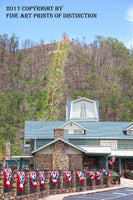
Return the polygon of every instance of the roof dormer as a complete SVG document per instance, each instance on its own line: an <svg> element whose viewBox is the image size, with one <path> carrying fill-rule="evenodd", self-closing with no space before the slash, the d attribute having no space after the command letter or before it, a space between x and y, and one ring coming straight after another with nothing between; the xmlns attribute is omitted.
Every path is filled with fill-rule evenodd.
<svg viewBox="0 0 133 200"><path fill-rule="evenodd" d="M122 130L125 135L133 135L133 124L132 124L126 128Z"/></svg>
<svg viewBox="0 0 133 200"><path fill-rule="evenodd" d="M99 121L99 111L98 102L93 100L92 100L82 97L82 98L75 100L69 101L66 109L67 113L66 118L68 119L66 120L82 121Z"/></svg>
<svg viewBox="0 0 133 200"><path fill-rule="evenodd" d="M67 134L85 134L86 129L75 122L71 120L71 121L66 122L66 123L59 127L59 128L64 129L64 133Z"/></svg>

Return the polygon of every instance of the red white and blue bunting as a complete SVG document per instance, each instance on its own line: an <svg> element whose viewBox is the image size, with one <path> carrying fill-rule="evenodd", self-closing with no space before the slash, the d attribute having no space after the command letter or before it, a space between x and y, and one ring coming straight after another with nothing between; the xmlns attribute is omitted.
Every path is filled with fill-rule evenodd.
<svg viewBox="0 0 133 200"><path fill-rule="evenodd" d="M23 191L25 179L25 172L17 172L17 176L18 188L19 191Z"/></svg>
<svg viewBox="0 0 133 200"><path fill-rule="evenodd" d="M95 172L96 176L96 180L99 182L101 179L101 173L98 171Z"/></svg>
<svg viewBox="0 0 133 200"><path fill-rule="evenodd" d="M58 180L59 174L59 172L58 171L50 171L50 175L52 183L53 183L55 186Z"/></svg>
<svg viewBox="0 0 133 200"><path fill-rule="evenodd" d="M95 176L93 172L91 171L87 171L88 175L89 174L92 181L95 180Z"/></svg>
<svg viewBox="0 0 133 200"><path fill-rule="evenodd" d="M80 182L83 182L84 180L84 173L81 171L76 171L76 173L78 177Z"/></svg>
<svg viewBox="0 0 133 200"><path fill-rule="evenodd" d="M10 188L11 180L12 174L12 170L10 169L4 169L4 180L5 186L6 188Z"/></svg>
<svg viewBox="0 0 133 200"><path fill-rule="evenodd" d="M41 187L44 187L45 179L45 175L44 171L40 171L39 174L39 179Z"/></svg>
<svg viewBox="0 0 133 200"><path fill-rule="evenodd" d="M37 188L36 176L36 172L32 171L34 172L31 172L29 173L31 184L34 188Z"/></svg>
<svg viewBox="0 0 133 200"><path fill-rule="evenodd" d="M70 184L71 178L72 178L71 171L64 171L64 174L66 178L66 183L69 184Z"/></svg>
<svg viewBox="0 0 133 200"><path fill-rule="evenodd" d="M106 176L112 177L112 176L108 171L103 168L102 171Z"/></svg>

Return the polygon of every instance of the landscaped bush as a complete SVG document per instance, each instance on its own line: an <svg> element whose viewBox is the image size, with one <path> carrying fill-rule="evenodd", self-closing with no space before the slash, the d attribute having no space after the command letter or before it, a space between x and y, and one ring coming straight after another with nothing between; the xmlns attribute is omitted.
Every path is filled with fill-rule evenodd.
<svg viewBox="0 0 133 200"><path fill-rule="evenodd" d="M116 185L116 184L120 184L120 175L119 175L115 172L111 170L109 171L110 177L110 183Z"/></svg>
<svg viewBox="0 0 133 200"><path fill-rule="evenodd" d="M125 169L124 174L124 178L133 179L133 171L128 170L130 169Z"/></svg>

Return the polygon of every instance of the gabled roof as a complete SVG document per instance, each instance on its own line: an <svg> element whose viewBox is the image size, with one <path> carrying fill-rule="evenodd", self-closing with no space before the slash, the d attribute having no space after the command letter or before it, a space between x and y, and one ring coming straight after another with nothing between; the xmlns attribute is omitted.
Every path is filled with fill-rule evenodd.
<svg viewBox="0 0 133 200"><path fill-rule="evenodd" d="M124 128L131 125L131 122L91 122L83 121L79 121L78 124L81 125L87 129L86 134L82 136L80 135L76 135L72 134L66 137L73 138L78 138L82 137L87 138L85 137L92 138L124 138L133 138L133 135L124 135L122 131Z"/></svg>
<svg viewBox="0 0 133 200"><path fill-rule="evenodd" d="M62 128L66 125L70 123L72 123L84 130L86 130L86 128L85 128L72 120L69 121L59 127L60 128Z"/></svg>
<svg viewBox="0 0 133 200"><path fill-rule="evenodd" d="M71 146L76 149L82 152L86 153L86 150L83 149L77 146L76 146L69 142L61 138L56 138L55 140L49 143L34 151L31 153L33 154L51 145L55 143L60 140L61 141L70 146Z"/></svg>
<svg viewBox="0 0 133 200"><path fill-rule="evenodd" d="M72 102L77 102L83 100L88 101L94 103L92 102L96 102L94 100L88 99L84 97L82 97L75 100L72 100Z"/></svg>
<svg viewBox="0 0 133 200"><path fill-rule="evenodd" d="M79 137L86 138L129 138L133 138L133 135L124 135L122 131L123 129L124 131L125 127L130 127L133 125L132 122L91 122L83 121L79 121L75 123L79 124L78 125L83 127L86 129L86 133L85 135L77 134L65 134L65 137L68 138L81 138ZM54 122L48 121L26 121L25 126L25 140L34 139L54 139L54 129L60 127L66 123L68 122L64 121L52 121Z"/></svg>
<svg viewBox="0 0 133 200"><path fill-rule="evenodd" d="M65 123L64 121L26 121L25 124L25 137L26 141L28 139L33 139L38 138L43 139L41 138L46 139L53 139L54 137L54 129L59 127Z"/></svg>

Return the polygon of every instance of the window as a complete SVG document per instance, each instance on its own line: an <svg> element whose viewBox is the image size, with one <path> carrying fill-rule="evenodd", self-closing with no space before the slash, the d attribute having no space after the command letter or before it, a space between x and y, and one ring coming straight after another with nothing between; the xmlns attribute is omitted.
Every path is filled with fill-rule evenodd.
<svg viewBox="0 0 133 200"><path fill-rule="evenodd" d="M68 134L69 133L69 129L64 129L64 134Z"/></svg>
<svg viewBox="0 0 133 200"><path fill-rule="evenodd" d="M64 134L83 134L82 129L74 129L70 130L68 129L64 129Z"/></svg>
<svg viewBox="0 0 133 200"><path fill-rule="evenodd" d="M82 130L80 129L74 129L74 134L82 134Z"/></svg>
<svg viewBox="0 0 133 200"><path fill-rule="evenodd" d="M131 129L127 131L127 134L132 135L133 135L133 130Z"/></svg>
<svg viewBox="0 0 133 200"><path fill-rule="evenodd" d="M74 119L78 121L78 120L87 121L85 120L94 121L98 121L98 112L96 102L85 98L81 98L81 99L73 101L74 102L71 102L70 118L70 119Z"/></svg>
<svg viewBox="0 0 133 200"><path fill-rule="evenodd" d="M85 103L81 103L81 104L80 117L83 118L87 118L86 110L86 106Z"/></svg>

